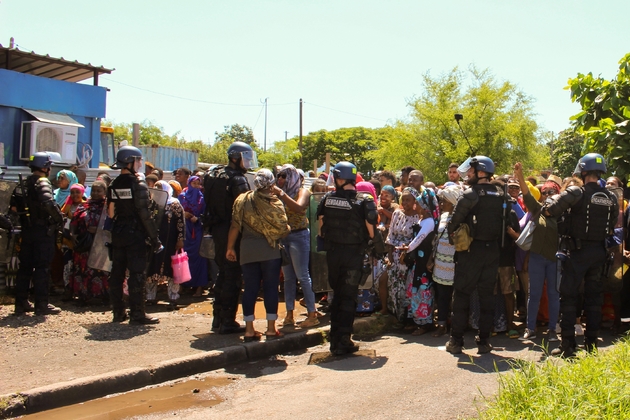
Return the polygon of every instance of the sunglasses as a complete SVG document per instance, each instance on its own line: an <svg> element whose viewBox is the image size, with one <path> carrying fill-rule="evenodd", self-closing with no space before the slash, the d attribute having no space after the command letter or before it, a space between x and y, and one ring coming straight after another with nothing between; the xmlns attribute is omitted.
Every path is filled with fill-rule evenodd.
<svg viewBox="0 0 630 420"><path fill-rule="evenodd" d="M545 190L547 191L542 191L541 194L544 195L552 195L556 194L555 190Z"/></svg>
<svg viewBox="0 0 630 420"><path fill-rule="evenodd" d="M279 175L278 173L278 178L282 178L285 179L287 178L287 174L285 173L280 173Z"/></svg>

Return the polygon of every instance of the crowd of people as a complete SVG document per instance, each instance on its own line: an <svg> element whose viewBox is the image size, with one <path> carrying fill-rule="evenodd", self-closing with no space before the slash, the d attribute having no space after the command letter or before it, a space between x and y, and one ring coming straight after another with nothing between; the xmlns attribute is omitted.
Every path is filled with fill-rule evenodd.
<svg viewBox="0 0 630 420"><path fill-rule="evenodd" d="M587 351L596 348L603 316L609 316L614 330L620 332L630 309L628 277L624 270L629 254L625 247L629 217L621 179L601 177L608 171L602 155L588 154L579 161L574 174L562 179L555 175L526 178L518 161L509 175L496 174L493 160L482 155L445 167L444 179L425 181L422 171L407 165L397 174L387 170L361 175L352 163L339 161L329 173L310 174L310 188L306 188L304 172L289 164L256 171L251 185L245 174L257 167L256 155L249 145L235 141L228 150L229 163L205 170L178 168L172 181L163 180L163 171L147 164L146 174L141 175L142 153L132 146L120 147L115 166L122 173L113 180L104 172L87 189L72 171L62 170L56 176L56 190L48 180L51 163L47 153L37 153L29 162L33 173L12 197L11 207L22 219L22 243L17 281L15 313L56 314L60 310L48 303L49 269L57 246L63 268L64 298L83 306L95 299L111 304L114 322L156 323L160 320L146 315L145 305L156 305L158 286L165 285L169 309L176 309L182 286L198 297L210 286L215 294L212 329L220 334L243 333L245 342L282 337L277 325L310 328L321 323L310 271L323 269L311 264L311 218L317 218L317 251L326 251L328 279L331 290L326 297L331 314L330 351L339 355L359 350L351 338L360 285L366 280L365 260L372 265L374 316L395 316L395 328L415 335L450 336L445 349L453 354L462 353L466 328L478 330L476 341L480 355L491 351L490 336L501 333L527 342L541 335L549 342L561 341L556 353L569 358L577 351L576 335L583 335ZM111 272L90 268L87 261L96 230L104 226L111 231ZM184 250L187 254L191 280L176 283L170 258ZM254 329L254 309L261 287L268 326L264 333ZM307 316L298 323L294 312L300 286ZM163 191L167 198L162 212L156 211L151 189ZM279 287L282 278L287 316L278 322ZM201 251L204 240L212 240L215 258L207 259ZM313 195L325 193L315 215L308 212ZM245 326L235 320L240 292ZM123 301L123 283L127 282L129 314ZM28 300L29 282L34 286L34 308ZM611 312L604 310L604 293L609 292ZM54 231L63 226L62 240L56 244Z"/></svg>

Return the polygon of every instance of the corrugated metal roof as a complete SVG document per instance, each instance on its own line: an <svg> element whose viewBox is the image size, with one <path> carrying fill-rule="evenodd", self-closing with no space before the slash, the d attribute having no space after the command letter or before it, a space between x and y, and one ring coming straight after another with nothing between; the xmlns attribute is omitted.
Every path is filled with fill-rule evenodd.
<svg viewBox="0 0 630 420"><path fill-rule="evenodd" d="M84 64L77 61L70 61L63 58L55 58L48 55L40 55L33 52L22 51L16 48L11 48L3 47L0 43L0 68L43 77L72 82L77 82L91 78L94 78L94 85L98 85L98 76L102 74L110 74L114 69L107 69L102 66L98 67L90 64Z"/></svg>

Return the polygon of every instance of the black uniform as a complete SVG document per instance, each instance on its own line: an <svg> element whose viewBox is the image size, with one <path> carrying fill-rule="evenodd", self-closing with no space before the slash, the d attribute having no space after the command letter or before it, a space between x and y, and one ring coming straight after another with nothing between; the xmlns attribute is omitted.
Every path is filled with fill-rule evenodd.
<svg viewBox="0 0 630 420"><path fill-rule="evenodd" d="M54 256L57 227L63 224L63 216L53 197L53 189L51 183L46 177L33 174L24 181L25 185L16 187L11 198L10 206L15 207L20 214L21 228L21 243L19 255L20 264L16 279L16 313L19 305L27 306L29 284L32 280L34 288L36 312L48 306L48 293L50 277L50 267Z"/></svg>
<svg viewBox="0 0 630 420"><path fill-rule="evenodd" d="M585 345L589 348L596 346L598 333L601 325L603 294L602 272L606 261L606 252L605 239L612 231L618 219L619 208L617 198L611 193L594 182L590 182L583 187L570 187L560 195L554 197L551 203L545 206L550 215L557 217L570 210L570 215L565 216L569 228L568 232L569 258L563 265L563 272L560 285L560 301L562 349L572 352L576 347L574 326L578 310L578 295L581 282L584 281L584 306L587 323L585 335Z"/></svg>
<svg viewBox="0 0 630 420"><path fill-rule="evenodd" d="M367 221L375 226L377 221L377 207L371 196L354 190L347 190L339 189L324 196L319 205L317 213L317 217L323 216L322 235L324 239L328 269L328 281L334 292L334 296L331 308L331 326L330 333L331 349L345 337L349 338L353 331L353 324L357 301L358 289L362 274L364 254L370 239L365 222Z"/></svg>
<svg viewBox="0 0 630 420"><path fill-rule="evenodd" d="M242 274L239 261L240 245L240 234L235 244L235 248L237 255L237 261L230 261L226 259L228 234L232 218L232 209L235 199L241 194L251 189L243 170L227 166L216 171L207 173L204 180L204 193L206 205L206 225L213 236L215 244L215 261L219 267L219 271L214 289L215 299L213 305L213 330L221 327L225 333L231 328L236 327L235 320L237 311L239 295L242 288Z"/></svg>
<svg viewBox="0 0 630 420"><path fill-rule="evenodd" d="M468 251L456 252L455 261L453 316L451 332L451 336L459 345L463 345L463 336L467 325L471 294L477 287L480 304L479 337L478 344L485 343L490 336L493 321L494 309L494 292L500 258L500 238L502 234L503 220L504 190L492 184L476 184L466 191L456 204L452 217L448 225L449 236L458 228L461 223L468 223L471 228L471 233L473 240Z"/></svg>
<svg viewBox="0 0 630 420"><path fill-rule="evenodd" d="M115 204L115 213L112 230L112 270L109 283L111 302L115 320L123 320L125 316L125 310L123 300L123 284L125 277L125 271L129 270L128 288L129 296L130 316L132 320L139 320L145 318L144 301L146 274L149 253L158 246L157 225L151 213L152 204L146 182L139 180L134 174L120 174L108 188L108 202Z"/></svg>

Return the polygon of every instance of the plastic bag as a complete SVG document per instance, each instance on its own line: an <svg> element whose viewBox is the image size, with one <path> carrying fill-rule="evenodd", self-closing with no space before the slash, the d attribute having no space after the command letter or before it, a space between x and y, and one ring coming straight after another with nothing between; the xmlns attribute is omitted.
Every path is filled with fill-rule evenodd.
<svg viewBox="0 0 630 420"><path fill-rule="evenodd" d="M189 261L187 253L182 249L180 251L171 257L172 263L173 276L173 280L175 284L180 284L191 280L191 275L189 265Z"/></svg>

